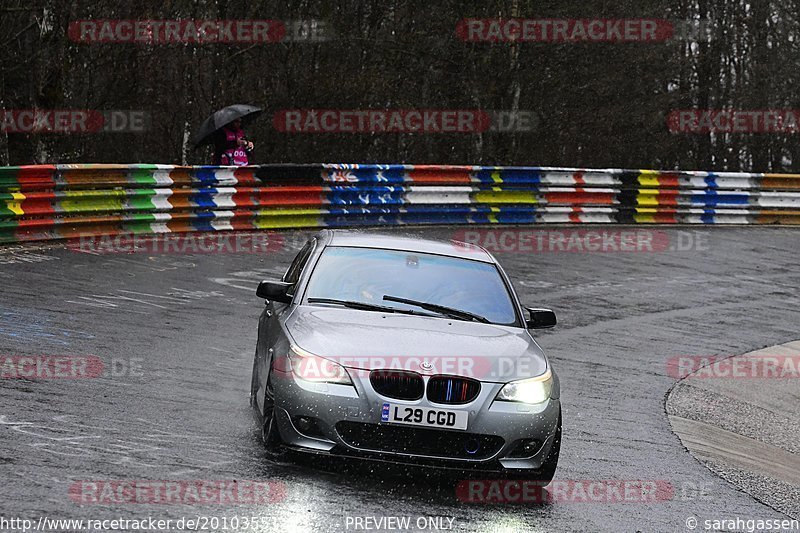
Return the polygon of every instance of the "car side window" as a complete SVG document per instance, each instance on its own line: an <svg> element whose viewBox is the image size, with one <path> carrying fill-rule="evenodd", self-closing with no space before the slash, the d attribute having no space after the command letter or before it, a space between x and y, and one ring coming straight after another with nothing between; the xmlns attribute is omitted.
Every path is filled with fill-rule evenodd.
<svg viewBox="0 0 800 533"><path fill-rule="evenodd" d="M316 239L312 239L307 242L298 254L283 277L283 281L289 283L296 284L299 280L300 275L312 252Z"/></svg>

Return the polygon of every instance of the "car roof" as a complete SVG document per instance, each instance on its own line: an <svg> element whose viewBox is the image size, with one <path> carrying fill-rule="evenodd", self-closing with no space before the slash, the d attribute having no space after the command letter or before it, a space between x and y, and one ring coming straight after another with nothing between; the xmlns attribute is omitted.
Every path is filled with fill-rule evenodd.
<svg viewBox="0 0 800 533"><path fill-rule="evenodd" d="M409 235L399 235L352 230L325 230L329 234L326 245L396 250L440 255L461 258L490 263L496 263L495 259L483 247L454 240L448 241L441 241L421 238Z"/></svg>

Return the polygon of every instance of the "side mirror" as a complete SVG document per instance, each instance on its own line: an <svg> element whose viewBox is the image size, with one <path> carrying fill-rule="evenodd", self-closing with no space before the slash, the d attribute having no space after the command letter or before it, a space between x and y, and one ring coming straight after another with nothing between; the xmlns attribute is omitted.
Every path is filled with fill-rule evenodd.
<svg viewBox="0 0 800 533"><path fill-rule="evenodd" d="M273 301L285 303L290 303L292 299L291 289L295 286L290 283L279 281L272 281L266 280L259 283L256 293L258 297Z"/></svg>
<svg viewBox="0 0 800 533"><path fill-rule="evenodd" d="M557 323L556 315L552 310L537 308L525 308L529 313L530 317L526 322L526 327L529 329L545 329L554 327Z"/></svg>

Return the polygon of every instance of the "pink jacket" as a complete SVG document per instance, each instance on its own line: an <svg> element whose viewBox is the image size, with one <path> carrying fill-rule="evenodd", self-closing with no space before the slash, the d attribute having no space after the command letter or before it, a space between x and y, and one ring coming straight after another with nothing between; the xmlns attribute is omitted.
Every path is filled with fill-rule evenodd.
<svg viewBox="0 0 800 533"><path fill-rule="evenodd" d="M248 164L248 155L244 148L238 145L238 140L244 138L244 131L241 129L230 129L224 126L217 134L213 164L216 165L228 165L243 166Z"/></svg>

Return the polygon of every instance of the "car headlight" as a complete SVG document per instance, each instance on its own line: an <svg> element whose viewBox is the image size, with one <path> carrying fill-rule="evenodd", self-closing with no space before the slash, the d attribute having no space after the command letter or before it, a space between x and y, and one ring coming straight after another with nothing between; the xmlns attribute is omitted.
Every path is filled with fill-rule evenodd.
<svg viewBox="0 0 800 533"><path fill-rule="evenodd" d="M549 399L552 388L553 380L552 372L548 369L544 374L533 378L510 382L504 385L496 397L497 400L504 401L519 402L529 404L536 404L541 403Z"/></svg>
<svg viewBox="0 0 800 533"><path fill-rule="evenodd" d="M295 346L291 346L288 354L291 370L295 376L306 381L321 383L327 383L347 385L353 385L350 377L345 368L341 365L328 359L314 355Z"/></svg>

